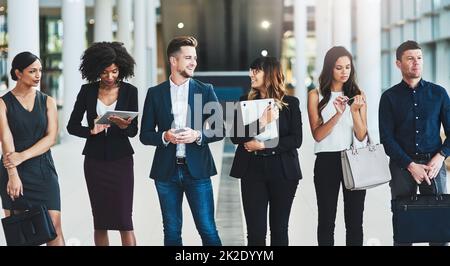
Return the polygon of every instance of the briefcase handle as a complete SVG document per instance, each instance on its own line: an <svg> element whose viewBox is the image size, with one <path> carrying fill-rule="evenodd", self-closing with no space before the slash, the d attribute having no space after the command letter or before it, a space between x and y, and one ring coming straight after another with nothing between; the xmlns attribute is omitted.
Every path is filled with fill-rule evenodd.
<svg viewBox="0 0 450 266"><path fill-rule="evenodd" d="M32 208L32 206L28 200L27 200L22 196L12 201L12 202L10 210L10 214L11 216L15 215L14 211L16 210L20 210L17 207L18 201L22 202L24 204L22 205L26 207L26 210L28 210Z"/></svg>
<svg viewBox="0 0 450 266"><path fill-rule="evenodd" d="M435 180L435 178L434 178L430 180L432 181L431 182L430 186L433 185L434 187L434 196L436 196L436 200L442 200L443 198L442 193L439 193L437 183ZM411 197L412 200L417 200L418 195L417 193L418 189L418 185L416 189L416 194Z"/></svg>

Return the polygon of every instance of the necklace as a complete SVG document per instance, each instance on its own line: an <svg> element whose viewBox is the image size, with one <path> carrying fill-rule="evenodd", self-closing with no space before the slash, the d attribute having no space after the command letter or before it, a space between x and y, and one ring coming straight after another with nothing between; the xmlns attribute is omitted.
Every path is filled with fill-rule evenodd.
<svg viewBox="0 0 450 266"><path fill-rule="evenodd" d="M22 95L13 93L14 95L15 96L22 99L25 99L32 95L34 95L34 92L29 92L31 93L27 93Z"/></svg>
<svg viewBox="0 0 450 266"><path fill-rule="evenodd" d="M99 87L100 90L104 90L107 91L117 88L121 87L120 86L120 81L117 81L114 83L115 84L109 87L103 85L102 82L100 82Z"/></svg>
<svg viewBox="0 0 450 266"><path fill-rule="evenodd" d="M19 95L13 94L16 98L19 103L20 104L21 104L23 108L30 112L33 110L34 106L34 100L27 99L31 96L35 95L35 92L31 92L23 95Z"/></svg>

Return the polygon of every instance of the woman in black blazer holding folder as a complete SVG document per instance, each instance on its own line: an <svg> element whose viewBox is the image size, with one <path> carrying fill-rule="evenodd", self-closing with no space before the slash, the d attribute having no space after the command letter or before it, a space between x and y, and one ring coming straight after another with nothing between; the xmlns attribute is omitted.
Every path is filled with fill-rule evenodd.
<svg viewBox="0 0 450 266"><path fill-rule="evenodd" d="M125 120L117 116L111 116L109 125L95 123L105 112L114 110L127 111L138 111L137 87L122 81L133 76L135 62L120 42L102 42L95 43L84 52L80 69L82 77L90 83L82 85L73 109L67 128L69 133L87 139L83 152L85 156L84 171L94 219L94 239L96 245L109 245L108 230L120 230L123 245L136 245L133 229L132 214L134 178L133 165L133 149L128 138L136 136L138 131L137 118ZM88 123L88 127L81 125L85 112Z"/></svg>
<svg viewBox="0 0 450 266"><path fill-rule="evenodd" d="M269 218L272 246L288 246L288 226L291 207L297 188L299 180L302 178L297 151L302 142L302 130L301 113L299 107L299 100L295 97L285 95L284 78L280 64L276 58L270 57L260 57L253 62L250 67L251 89L248 95L241 97L241 101L271 98L275 100L275 107L269 105L259 119L244 127L240 108L235 114L231 140L234 144L238 144L230 175L241 179L241 192L248 233L248 246L266 246L267 216L267 209L270 204ZM278 122L278 137L264 141L259 141L257 136L265 130L266 125L274 121Z"/></svg>

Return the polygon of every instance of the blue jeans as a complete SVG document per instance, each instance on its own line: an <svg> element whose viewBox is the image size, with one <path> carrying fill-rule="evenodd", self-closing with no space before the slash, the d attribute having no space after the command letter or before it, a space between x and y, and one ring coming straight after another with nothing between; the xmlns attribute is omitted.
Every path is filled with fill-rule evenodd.
<svg viewBox="0 0 450 266"><path fill-rule="evenodd" d="M413 195L417 194L417 188L419 188L420 194L431 195L437 194L436 193L433 183L430 187L425 181L418 185L408 170L400 167L394 162L391 161L389 165L391 173L392 179L389 184L391 188L391 192L392 200L399 196L406 196ZM444 162L438 174L435 179L438 194L447 194L447 179L446 166ZM432 246L446 246L448 243L428 243ZM429 162L427 161L414 160L415 163L424 164L426 165ZM402 244L394 242L394 246L409 246L413 244Z"/></svg>
<svg viewBox="0 0 450 266"><path fill-rule="evenodd" d="M164 246L182 246L182 239L181 235L182 229L182 211L183 193L185 193L195 222L196 227L201 237L203 246L221 246L221 241L218 234L214 218L214 204L212 186L210 178L198 179L193 178L185 165L178 165L174 175L165 181L156 180L155 183L158 194L163 219L164 233Z"/></svg>

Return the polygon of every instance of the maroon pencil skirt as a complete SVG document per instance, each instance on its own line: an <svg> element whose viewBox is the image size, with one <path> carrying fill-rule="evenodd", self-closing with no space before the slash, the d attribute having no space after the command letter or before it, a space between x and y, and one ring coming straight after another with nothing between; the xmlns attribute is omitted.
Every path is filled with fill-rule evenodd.
<svg viewBox="0 0 450 266"><path fill-rule="evenodd" d="M85 156L84 167L84 172L91 204L94 221L94 228L97 230L113 230L128 231L133 230L132 214L134 181L133 160L133 156L130 156L116 160L111 161L99 160Z"/></svg>

